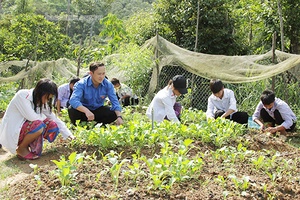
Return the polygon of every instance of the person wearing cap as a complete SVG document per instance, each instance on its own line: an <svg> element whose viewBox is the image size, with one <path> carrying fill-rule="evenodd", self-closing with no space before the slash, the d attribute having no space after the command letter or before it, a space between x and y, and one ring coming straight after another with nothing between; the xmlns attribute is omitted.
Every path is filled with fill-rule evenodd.
<svg viewBox="0 0 300 200"><path fill-rule="evenodd" d="M207 110L206 113L207 119L215 119L219 117L229 119L238 123L247 125L248 121L248 114L245 112L241 112L237 110L236 100L233 91L229 89L225 88L221 80L217 79L212 79L210 82L210 89L212 93L209 97L208 100Z"/></svg>
<svg viewBox="0 0 300 200"><path fill-rule="evenodd" d="M180 75L175 75L169 82L167 86L159 91L155 96L151 102L146 112L146 115L151 119L159 123L163 121L164 119L172 121L178 123L180 123L180 117L181 107L180 103L176 102L176 98L179 96L187 93L187 82L184 76Z"/></svg>

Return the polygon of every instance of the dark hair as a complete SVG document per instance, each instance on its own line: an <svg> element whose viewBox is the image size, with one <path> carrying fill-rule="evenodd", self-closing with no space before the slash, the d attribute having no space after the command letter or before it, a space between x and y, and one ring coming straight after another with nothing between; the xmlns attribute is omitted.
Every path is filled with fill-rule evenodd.
<svg viewBox="0 0 300 200"><path fill-rule="evenodd" d="M97 70L99 66L100 67L104 66L104 63L98 62L94 62L90 64L89 69L92 73L93 72Z"/></svg>
<svg viewBox="0 0 300 200"><path fill-rule="evenodd" d="M72 78L69 83L72 84L74 84L80 80L80 78Z"/></svg>
<svg viewBox="0 0 300 200"><path fill-rule="evenodd" d="M221 80L217 79L212 79L210 82L209 87L210 85L210 89L214 94L219 92L220 91L224 88L224 86Z"/></svg>
<svg viewBox="0 0 300 200"><path fill-rule="evenodd" d="M117 78L113 78L112 77L111 82L113 85L120 84L120 82Z"/></svg>
<svg viewBox="0 0 300 200"><path fill-rule="evenodd" d="M266 90L262 92L261 98L260 98L262 103L264 104L262 105L269 105L275 101L275 93L273 91L269 90Z"/></svg>
<svg viewBox="0 0 300 200"><path fill-rule="evenodd" d="M42 112L42 107L44 106L45 109L46 105L43 105L42 102L42 98L45 94L48 99L48 102L47 103L50 109L50 113L52 110L52 102L54 102L52 98L49 98L50 97L48 96L53 95L55 100L58 95L57 85L51 80L46 78L45 79L41 79L36 85L33 91L33 98L34 110L37 111L37 107L41 108L40 109L40 112Z"/></svg>

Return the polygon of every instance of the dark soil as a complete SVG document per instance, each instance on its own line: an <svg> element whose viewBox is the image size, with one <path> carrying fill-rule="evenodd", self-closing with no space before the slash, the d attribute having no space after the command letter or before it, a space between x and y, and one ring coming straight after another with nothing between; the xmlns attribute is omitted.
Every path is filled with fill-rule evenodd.
<svg viewBox="0 0 300 200"><path fill-rule="evenodd" d="M57 177L53 172L57 168L51 160L59 160L60 155L66 155L66 157L73 151L81 152L86 151L86 155L91 155L97 150L91 147L83 147L80 149L73 149L67 144L59 140L47 147L41 158L33 161L21 161L14 157L10 157L8 161L14 164L20 168L22 172L28 174L20 180L15 177L17 181L10 183L6 194L2 196L2 199L41 199L129 199L187 199L191 200L198 199L213 199L217 200L222 199L227 195L227 199L300 199L300 153L299 149L292 146L276 137L259 134L249 133L242 138L249 143L248 150L259 151L274 150L280 153L279 157L283 157L287 160L297 160L297 168L292 173L296 176L294 182L289 180L289 174L284 174L271 181L269 177L261 170L257 170L250 166L249 162L243 162L239 161L234 164L234 168L223 160L215 160L208 156L203 157L204 164L200 175L197 179L193 179L183 182L174 184L170 191L148 189L150 179L143 177L138 178L134 181L126 179L121 173L118 184L114 183L112 179L106 165L98 159L85 159L85 162L77 168L77 176L70 186L66 187L61 187L61 183ZM234 173L238 177L249 176L250 180L250 187L242 193L232 181L228 181L231 173ZM214 147L199 142L195 144L198 148L190 152L191 156L195 155L200 152L204 153L208 151L214 150ZM153 155L153 149L143 149L142 155ZM29 166L30 162L38 165L38 172L34 172ZM226 181L225 186L215 180L219 177L225 177ZM130 150L122 154L124 158L130 158L132 153ZM262 183L266 183L266 187L265 192L262 188ZM290 140L299 139L295 136L287 138ZM236 146L239 144L230 144ZM276 170L276 166L272 169Z"/></svg>

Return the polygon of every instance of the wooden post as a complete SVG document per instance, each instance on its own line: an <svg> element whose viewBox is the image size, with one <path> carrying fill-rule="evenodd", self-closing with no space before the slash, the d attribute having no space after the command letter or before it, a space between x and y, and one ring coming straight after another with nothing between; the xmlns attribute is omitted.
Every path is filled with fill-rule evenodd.
<svg viewBox="0 0 300 200"><path fill-rule="evenodd" d="M77 59L77 74L76 74L78 78L80 73L81 59L81 55L82 41L82 37L80 40L80 44L79 51Z"/></svg>
<svg viewBox="0 0 300 200"><path fill-rule="evenodd" d="M156 87L155 91L158 91L159 87L159 73L160 75L159 70L159 66L157 61L156 63L156 61L158 58L158 48L156 47L155 49L155 63L157 72L157 76ZM159 44L158 35L158 31L156 31L156 38L157 42L156 46L158 46L159 45L158 42Z"/></svg>
<svg viewBox="0 0 300 200"><path fill-rule="evenodd" d="M276 32L273 33L272 42L272 63L276 63L275 62L276 53L275 55L276 46ZM275 76L273 76L272 79L272 90L274 93L275 87Z"/></svg>
<svg viewBox="0 0 300 200"><path fill-rule="evenodd" d="M200 9L200 5L199 0L197 2L197 16L196 31L196 36L195 41L194 52L197 52L198 40L198 35L199 23ZM195 84L194 84L196 76L195 74L192 74L191 87L191 91L195 91L193 87L194 87ZM193 107L193 95L191 95L190 102L190 106Z"/></svg>

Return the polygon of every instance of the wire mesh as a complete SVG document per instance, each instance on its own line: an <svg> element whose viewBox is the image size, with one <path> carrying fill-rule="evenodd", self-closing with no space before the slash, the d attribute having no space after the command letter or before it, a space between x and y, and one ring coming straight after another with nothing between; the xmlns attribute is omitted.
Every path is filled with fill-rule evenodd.
<svg viewBox="0 0 300 200"><path fill-rule="evenodd" d="M260 100L261 93L266 89L270 89L274 91L277 97L287 102L295 113L300 113L299 107L300 103L300 99L299 98L300 94L299 89L300 83L294 75L287 71L276 76L265 80L248 83L242 83L236 84L228 83L224 83L225 87L233 90L235 94L237 101L237 105L239 110L248 112L251 116ZM193 74L189 72L178 66L167 67L163 67L161 72L159 76L158 85L158 90L166 86L171 78L178 74L184 75L188 80L188 94L181 97L178 100L182 102L183 106L190 108L197 108L195 109L206 111L207 105L207 100L211 92L209 88L209 80Z"/></svg>

